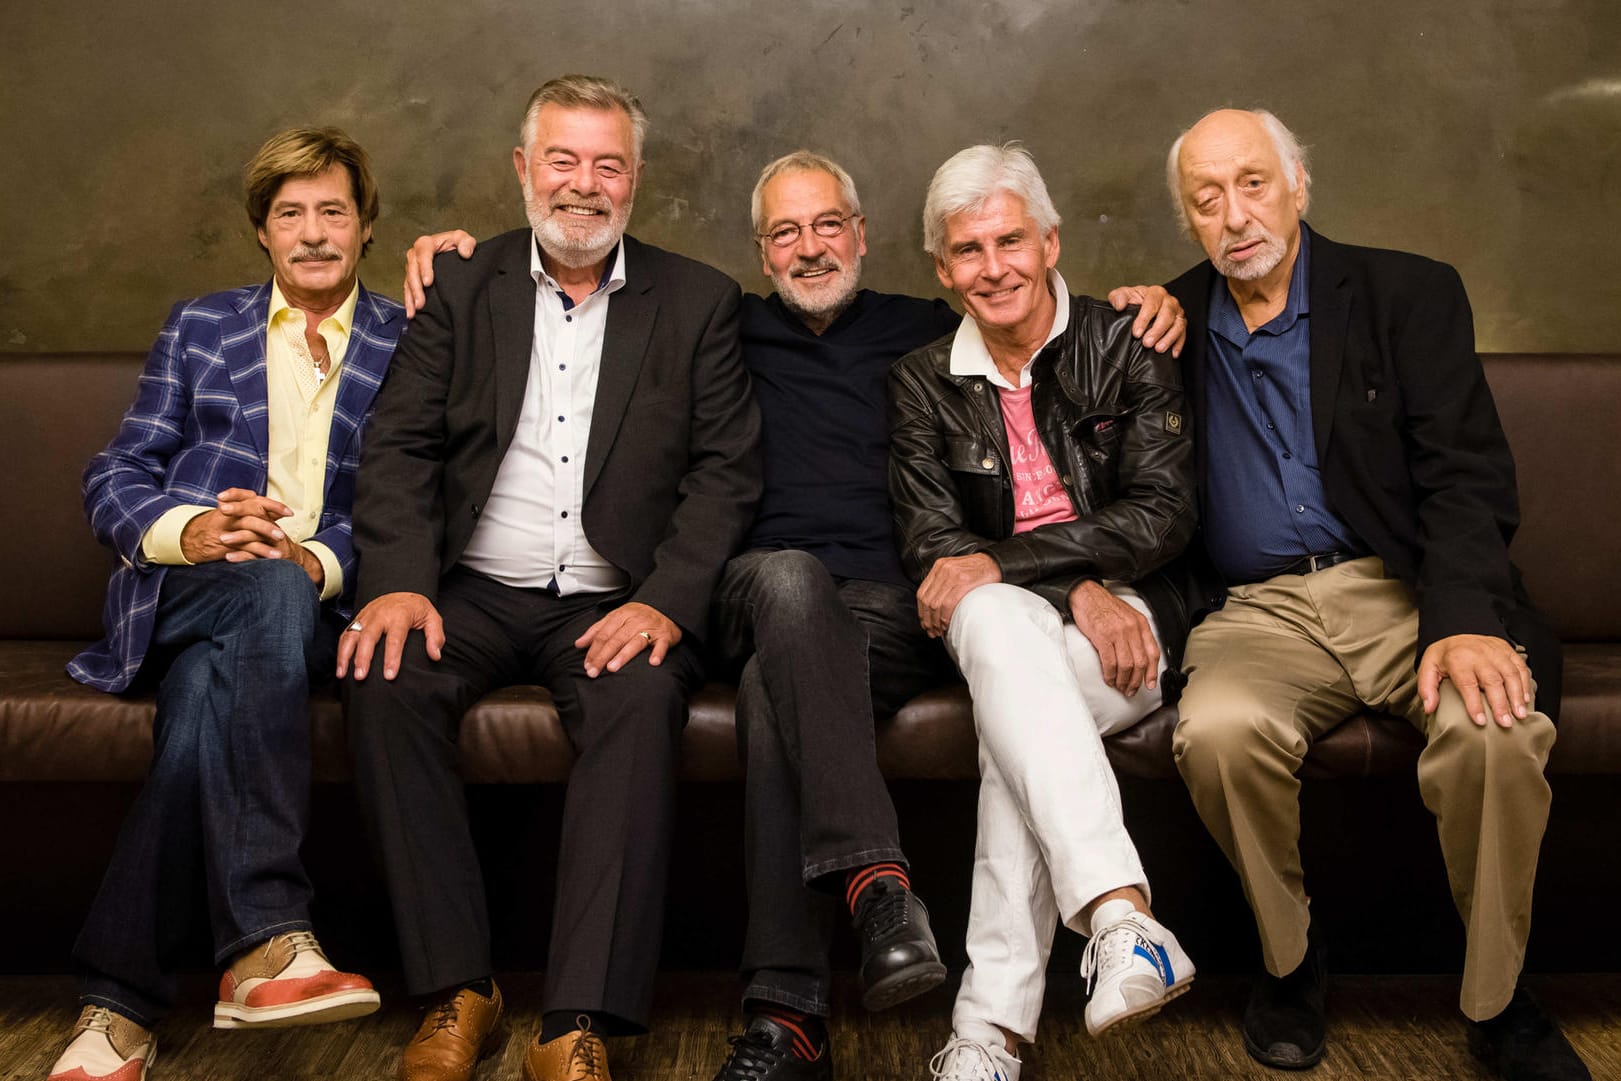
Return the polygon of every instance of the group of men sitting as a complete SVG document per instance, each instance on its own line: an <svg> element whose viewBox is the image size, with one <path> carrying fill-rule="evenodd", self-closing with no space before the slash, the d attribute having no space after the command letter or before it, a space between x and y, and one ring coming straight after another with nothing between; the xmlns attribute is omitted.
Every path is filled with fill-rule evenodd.
<svg viewBox="0 0 1621 1081"><path fill-rule="evenodd" d="M1171 146L1166 173L1180 222L1209 258L1169 285L1074 296L1059 272L1060 218L1032 156L1015 144L970 146L939 166L925 197L924 248L960 307L860 288L866 222L848 172L805 150L766 165L752 194L752 227L771 297L746 296L721 272L627 236L648 120L634 95L599 77L562 76L531 96L513 158L530 226L476 244L465 232L420 239L410 256L405 309L357 281L380 202L364 151L335 129L293 129L267 141L247 168L247 205L273 279L177 305L149 357L133 407L83 480L92 527L122 558L108 589L105 639L73 661L71 675L104 691L156 688L154 760L77 945L83 1011L50 1081L139 1081L154 1058L153 1027L173 1005L175 947L206 918L221 976L216 1028L341 1021L378 1008L370 982L333 967L314 938L300 847L309 814L308 689L335 678L344 702L358 799L389 886L407 988L432 1003L398 1063L403 1081L465 1081L494 1042L503 1007L456 746L462 713L493 687L546 685L576 756L566 794L541 1028L523 1056L529 1081L608 1079L606 1038L645 1031L659 950L677 754L687 697L709 673L734 680L747 806L744 1028L719 1063L716 1081L831 1079L829 944L842 915L859 937L863 1005L883 1010L946 978L875 757L874 726L956 669L972 694L981 779L967 958L947 1044L918 1073L952 1081L1018 1081L1020 1044L1034 1041L1056 925L1084 934L1090 1033L1149 1016L1189 987L1196 968L1153 909L1101 739L1178 700L1174 755L1202 819L1237 871L1255 917L1266 964L1243 1015L1245 1049L1275 1068L1309 1068L1325 1053L1325 953L1299 865L1298 769L1313 739L1363 707L1407 717L1427 740L1417 768L1467 937L1460 1001L1473 1051L1507 1079L1587 1078L1570 1045L1520 986L1558 694L1559 647L1529 604L1506 552L1517 514L1513 465L1473 345L1469 303L1452 268L1414 255L1340 245L1303 224L1311 179L1297 139L1269 112L1210 112Z"/></svg>

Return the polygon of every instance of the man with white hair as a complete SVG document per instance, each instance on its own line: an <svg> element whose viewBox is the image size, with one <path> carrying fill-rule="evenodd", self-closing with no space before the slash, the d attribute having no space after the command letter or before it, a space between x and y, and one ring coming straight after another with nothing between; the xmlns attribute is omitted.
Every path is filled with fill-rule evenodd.
<svg viewBox="0 0 1621 1081"><path fill-rule="evenodd" d="M1537 857L1551 798L1543 770L1554 739L1560 665L1558 644L1529 603L1507 552L1518 514L1513 465L1474 346L1471 309L1453 268L1415 255L1337 244L1303 224L1311 179L1298 141L1271 113L1219 110L1201 119L1171 147L1166 174L1179 217L1210 258L1170 285L1190 314L1189 389L1196 417L1205 581L1199 591L1213 610L1189 635L1175 755L1201 817L1238 872L1258 924L1266 970L1244 1012L1245 1049L1267 1066L1311 1067L1325 1052L1325 953L1304 886L1299 853L1298 769L1312 741L1363 707L1407 718L1426 737L1417 779L1432 812L1467 943L1460 1000L1473 1052L1510 1081L1564 1081L1589 1077L1570 1045L1517 982L1524 959Z"/></svg>
<svg viewBox="0 0 1621 1081"><path fill-rule="evenodd" d="M969 960L953 1014L953 1037L931 1063L935 1077L952 1081L1017 1081L1017 1044L1034 1040L1057 921L1090 938L1081 969L1093 986L1085 1017L1091 1034L1152 1013L1189 986L1195 969L1171 933L1151 916L1146 874L1123 823L1118 788L1101 739L1144 718L1166 700L1186 625L1179 590L1161 570L1194 534L1192 452L1177 365L1131 338L1132 316L1095 299L1070 295L1057 269L1060 220L1031 155L1012 144L967 148L941 166L930 184L924 212L925 243L940 282L959 297L967 313L953 335L904 358L891 373L891 489L906 569L919 583L916 606L926 632L942 638L970 688L980 746L979 820L967 946Z"/></svg>
<svg viewBox="0 0 1621 1081"><path fill-rule="evenodd" d="M357 789L388 878L409 990L438 999L400 1060L401 1081L466 1081L497 1029L502 999L493 982L484 887L457 768L456 735L463 711L490 689L515 682L547 685L575 755L564 805L542 1030L523 1055L527 1081L607 1081L604 1037L645 1031L659 949L679 735L701 666L686 639L703 635L713 586L749 521L759 494L758 419L738 349L739 288L720 272L624 235L641 169L646 117L636 97L605 79L574 75L551 80L531 97L513 159L531 226L487 241L470 260L443 259L435 288L410 324L380 393L359 475L355 523L361 609L341 639L337 671L344 676Z"/></svg>

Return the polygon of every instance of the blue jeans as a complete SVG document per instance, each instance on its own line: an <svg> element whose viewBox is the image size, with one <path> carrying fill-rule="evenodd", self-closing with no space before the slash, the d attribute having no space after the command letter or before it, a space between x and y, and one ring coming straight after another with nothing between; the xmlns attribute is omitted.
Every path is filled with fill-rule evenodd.
<svg viewBox="0 0 1621 1081"><path fill-rule="evenodd" d="M81 1002L106 1006L148 1027L169 1011L176 985L168 966L194 920L199 878L204 885L216 965L223 965L244 950L281 932L310 928L308 909L311 887L298 854L308 820L310 736L308 694L311 677L324 678L333 669L338 623L323 613L316 588L301 568L287 561L259 560L237 564L222 562L168 568L159 597L154 632L140 680L158 680L153 757L148 777L120 832L110 865L74 949L74 959L87 970Z"/></svg>

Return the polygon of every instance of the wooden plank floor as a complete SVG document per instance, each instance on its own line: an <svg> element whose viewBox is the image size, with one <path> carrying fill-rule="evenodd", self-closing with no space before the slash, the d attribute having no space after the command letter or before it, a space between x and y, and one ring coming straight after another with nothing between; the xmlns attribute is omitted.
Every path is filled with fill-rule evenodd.
<svg viewBox="0 0 1621 1081"><path fill-rule="evenodd" d="M1491 1076L1469 1056L1455 1002L1455 977L1342 977L1332 985L1330 1050L1319 1068L1301 1076L1270 1071L1253 1064L1242 1051L1237 1027L1247 982L1232 976L1201 977L1190 993L1152 1021L1097 1040L1087 1037L1081 1017L1085 997L1077 977L1057 976L1050 990L1039 1044L1025 1050L1025 1081L1167 1081L1172 1078L1205 1081L1306 1081L1484 1081ZM419 1009L384 981L385 1008L373 1017L340 1025L249 1033L215 1032L208 1027L210 1000L205 981L190 980L182 1009L159 1028L159 1055L149 1081L391 1080L399 1050L418 1024ZM661 976L653 1035L610 1043L612 1072L618 1081L710 1081L737 1026L734 978L720 973L667 973ZM842 1079L928 1081L927 1061L948 1036L951 985L894 1011L870 1016L854 1004L853 985L843 983L833 1023L837 1076ZM65 976L0 978L0 1081L43 1079L75 1014L75 982ZM1621 1081L1621 974L1534 977L1531 982L1584 1057L1597 1081ZM481 1064L474 1081L518 1079L525 1042L538 1030L540 978L524 973L500 978L512 1009L504 1046Z"/></svg>

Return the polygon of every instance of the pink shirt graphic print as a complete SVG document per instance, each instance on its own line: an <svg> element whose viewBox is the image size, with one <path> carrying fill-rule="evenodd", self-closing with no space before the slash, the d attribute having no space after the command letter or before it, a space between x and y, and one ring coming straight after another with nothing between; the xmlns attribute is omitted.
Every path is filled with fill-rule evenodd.
<svg viewBox="0 0 1621 1081"><path fill-rule="evenodd" d="M1026 532L1040 526L1070 521L1075 518L1073 506L1045 447L1039 438L1031 404L1032 386L1027 385L1017 390L999 389L1000 407L1008 440L1015 511L1014 533Z"/></svg>

